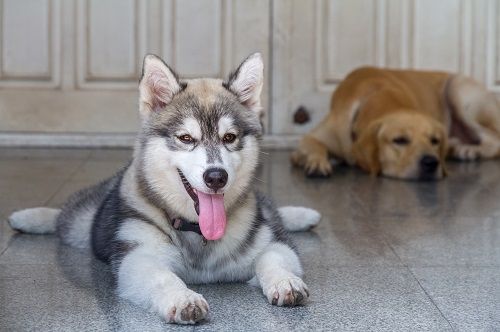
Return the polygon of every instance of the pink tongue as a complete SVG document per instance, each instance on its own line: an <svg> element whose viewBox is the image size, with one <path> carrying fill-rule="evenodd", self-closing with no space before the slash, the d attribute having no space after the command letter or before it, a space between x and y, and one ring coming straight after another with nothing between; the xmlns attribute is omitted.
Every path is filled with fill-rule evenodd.
<svg viewBox="0 0 500 332"><path fill-rule="evenodd" d="M224 206L223 194L208 194L197 191L199 203L199 223L200 229L204 237L208 240L218 240L224 235L226 224L226 216Z"/></svg>

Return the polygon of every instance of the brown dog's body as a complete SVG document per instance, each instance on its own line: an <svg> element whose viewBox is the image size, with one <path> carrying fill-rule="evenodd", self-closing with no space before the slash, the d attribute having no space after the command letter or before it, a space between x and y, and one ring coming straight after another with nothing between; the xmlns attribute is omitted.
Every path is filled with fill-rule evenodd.
<svg viewBox="0 0 500 332"><path fill-rule="evenodd" d="M485 87L469 78L442 72L434 72L399 70L388 70L368 67L364 67L351 72L333 94L329 114L319 125L302 139L297 150L292 155L292 161L295 165L304 167L308 174L330 175L332 169L329 160L330 155L341 159L352 165L356 164L370 173L406 179L438 179L445 175L444 159L449 155L462 160L497 157L500 153L500 106L493 94L488 92Z"/></svg>

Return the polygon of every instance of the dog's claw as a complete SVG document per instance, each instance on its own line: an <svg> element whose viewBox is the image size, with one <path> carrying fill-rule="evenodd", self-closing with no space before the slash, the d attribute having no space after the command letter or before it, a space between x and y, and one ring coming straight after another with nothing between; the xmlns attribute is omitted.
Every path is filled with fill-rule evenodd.
<svg viewBox="0 0 500 332"><path fill-rule="evenodd" d="M316 157L312 156L308 156L308 157L304 166L305 171L308 177L327 177L331 175L332 171L332 166L330 162L327 158Z"/></svg>
<svg viewBox="0 0 500 332"><path fill-rule="evenodd" d="M331 173L325 173L314 171L306 171L306 176L310 178L327 178L331 176Z"/></svg>
<svg viewBox="0 0 500 332"><path fill-rule="evenodd" d="M272 303L273 305L277 305L277 304L279 297L279 293L276 291L273 296Z"/></svg>
<svg viewBox="0 0 500 332"><path fill-rule="evenodd" d="M297 303L301 303L304 299L304 295L300 292L295 292L295 302Z"/></svg>
<svg viewBox="0 0 500 332"><path fill-rule="evenodd" d="M279 306L295 306L304 304L309 296L309 292L307 286L301 279L296 277L293 277L282 280L274 285L268 292L268 299L271 304Z"/></svg>
<svg viewBox="0 0 500 332"><path fill-rule="evenodd" d="M166 319L168 323L187 324L195 324L205 319L208 313L209 309L208 303L206 301L203 296L189 289L177 295L171 306L167 311L168 313Z"/></svg>
<svg viewBox="0 0 500 332"><path fill-rule="evenodd" d="M328 158L322 155L316 154L305 154L297 150L291 153L290 159L293 166L300 167L304 169L306 176L311 177L326 177L330 176L333 170L332 164Z"/></svg>

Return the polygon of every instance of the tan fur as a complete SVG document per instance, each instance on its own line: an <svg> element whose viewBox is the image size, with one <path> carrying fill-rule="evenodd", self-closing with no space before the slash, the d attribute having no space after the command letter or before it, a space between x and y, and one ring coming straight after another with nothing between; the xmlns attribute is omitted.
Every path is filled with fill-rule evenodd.
<svg viewBox="0 0 500 332"><path fill-rule="evenodd" d="M222 79L192 79L190 80L185 80L189 83L187 89L186 87L186 92L197 96L200 101L205 104L208 105L214 104L219 94L229 93L222 85Z"/></svg>
<svg viewBox="0 0 500 332"><path fill-rule="evenodd" d="M406 179L420 179L419 166L424 155L439 159L439 166L434 177L439 179L445 175L444 160L448 155L462 160L499 157L500 151L500 106L494 95L478 82L464 76L441 72L379 69L371 67L363 67L351 72L339 86L333 94L329 113L316 128L302 138L297 149L292 154L291 159L293 164L304 168L308 174L328 175L333 171L328 156L339 158L352 165L357 165L371 173ZM409 144L395 144L394 138L405 137L409 140Z"/></svg>

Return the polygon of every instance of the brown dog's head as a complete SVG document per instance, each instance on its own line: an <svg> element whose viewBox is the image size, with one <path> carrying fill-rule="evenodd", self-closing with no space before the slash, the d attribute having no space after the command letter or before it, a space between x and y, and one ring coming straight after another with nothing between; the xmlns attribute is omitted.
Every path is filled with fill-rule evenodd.
<svg viewBox="0 0 500 332"><path fill-rule="evenodd" d="M353 156L360 167L373 174L380 174L391 177L416 180L435 180L440 179L446 175L445 166L445 161L447 150L447 136L444 126L437 121L427 116L413 112L398 112L389 114L370 124L366 130L360 133L359 137L353 145Z"/></svg>

